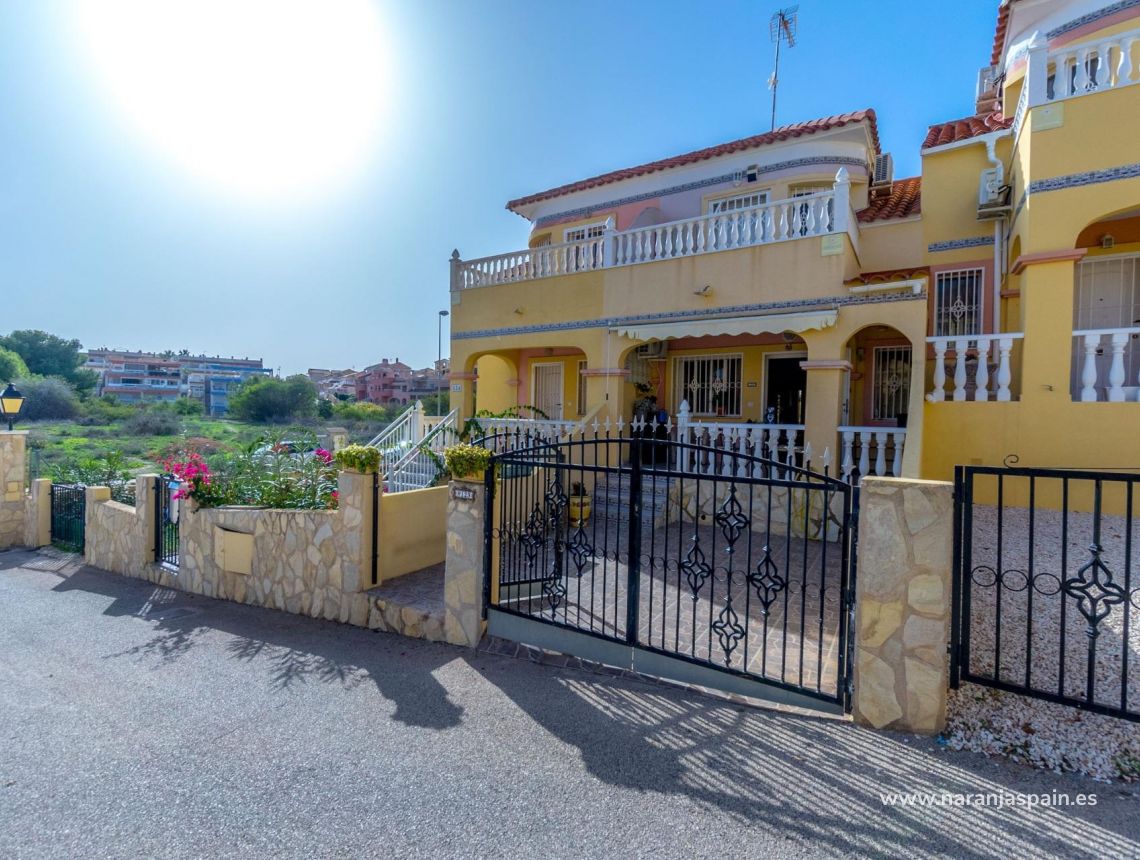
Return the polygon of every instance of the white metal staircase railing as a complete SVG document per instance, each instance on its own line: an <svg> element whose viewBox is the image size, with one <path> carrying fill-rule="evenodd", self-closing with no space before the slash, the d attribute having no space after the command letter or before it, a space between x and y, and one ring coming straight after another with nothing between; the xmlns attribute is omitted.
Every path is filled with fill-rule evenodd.
<svg viewBox="0 0 1140 860"><path fill-rule="evenodd" d="M379 472L382 477L417 444L422 433L423 411L422 403L418 401L406 409L403 413L377 436L367 443L367 447L377 447L381 454Z"/></svg>
<svg viewBox="0 0 1140 860"><path fill-rule="evenodd" d="M425 488L433 484L440 471L439 465L443 450L452 440L457 432L458 410L453 410L437 421L423 439L410 450L387 471L387 492L392 493Z"/></svg>

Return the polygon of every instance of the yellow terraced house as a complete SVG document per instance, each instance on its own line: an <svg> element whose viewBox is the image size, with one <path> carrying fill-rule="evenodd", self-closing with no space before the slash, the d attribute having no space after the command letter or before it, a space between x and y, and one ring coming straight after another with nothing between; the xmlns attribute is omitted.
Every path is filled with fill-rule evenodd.
<svg viewBox="0 0 1140 860"><path fill-rule="evenodd" d="M922 176L900 179L880 146L876 113L869 109L797 123L763 134L624 169L512 200L507 207L531 223L527 249L451 261L452 397L461 419L477 411L532 404L547 417L546 429L569 433L578 422L631 420L661 412L671 433L720 445L760 438L766 452L853 474L896 474L947 479L956 464L1000 464L1014 456L1025 466L1136 467L1140 458L1140 86L1140 0L1005 0L998 9L994 44L976 48L990 62L980 71L971 115L933 126L921 144Z"/></svg>

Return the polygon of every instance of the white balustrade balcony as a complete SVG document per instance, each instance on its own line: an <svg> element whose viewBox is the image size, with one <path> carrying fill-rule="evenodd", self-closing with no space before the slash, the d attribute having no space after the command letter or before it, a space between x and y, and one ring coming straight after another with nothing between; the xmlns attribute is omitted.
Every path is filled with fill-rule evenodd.
<svg viewBox="0 0 1140 860"><path fill-rule="evenodd" d="M1005 333L958 336L940 336L927 338L927 343L933 345L934 355L933 387L925 399L931 402L943 402L947 400L946 382L948 375L952 381L951 401L986 401L990 399L1001 402L1012 401L1012 355L1015 341L1023 339L1024 333Z"/></svg>
<svg viewBox="0 0 1140 860"><path fill-rule="evenodd" d="M849 480L856 476L901 476L903 455L907 432L906 428L842 426L838 428L841 447L840 469L843 477Z"/></svg>
<svg viewBox="0 0 1140 860"><path fill-rule="evenodd" d="M1081 402L1132 402L1140 400L1140 354L1134 345L1140 336L1140 327L1078 330L1074 332L1074 400Z"/></svg>
<svg viewBox="0 0 1140 860"><path fill-rule="evenodd" d="M847 233L858 248L858 226L850 201L850 181L846 169L840 169L832 189L810 195L775 201L751 208L703 215L698 217L616 232L611 218L603 235L583 240L543 246L470 260L461 260L457 251L452 254L451 290L457 290L528 281L543 278L700 255L824 235Z"/></svg>
<svg viewBox="0 0 1140 860"><path fill-rule="evenodd" d="M1140 77L1135 70L1138 59L1136 46L1140 39L1140 29L1050 50L1044 44L1030 47L1026 84L1028 95L1028 107L1123 87L1140 82Z"/></svg>

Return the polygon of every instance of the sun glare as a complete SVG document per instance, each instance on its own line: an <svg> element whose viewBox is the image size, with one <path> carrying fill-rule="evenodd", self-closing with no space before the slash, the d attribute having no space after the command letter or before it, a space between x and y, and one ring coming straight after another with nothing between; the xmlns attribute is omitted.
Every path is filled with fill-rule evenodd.
<svg viewBox="0 0 1140 860"><path fill-rule="evenodd" d="M89 0L78 5L77 30L97 81L132 130L197 180L235 197L275 203L326 195L360 173L376 149L391 96L388 51L378 11L366 0Z"/></svg>

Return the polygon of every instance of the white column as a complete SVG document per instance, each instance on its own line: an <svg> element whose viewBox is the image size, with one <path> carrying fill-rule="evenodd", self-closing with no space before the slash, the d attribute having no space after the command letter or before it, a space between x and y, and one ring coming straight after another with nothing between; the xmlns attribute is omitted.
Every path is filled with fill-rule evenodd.
<svg viewBox="0 0 1140 860"><path fill-rule="evenodd" d="M602 239L603 244L602 255L602 266L607 268L612 267L615 263L615 253L616 237L615 224L613 216L609 216L606 220L605 227Z"/></svg>
<svg viewBox="0 0 1140 860"><path fill-rule="evenodd" d="M962 339L954 340L955 356L953 401L962 401L966 400L966 383L967 379L966 366L966 345L968 341Z"/></svg>
<svg viewBox="0 0 1140 860"><path fill-rule="evenodd" d="M1111 337L1112 357L1108 380L1109 384L1108 401L1113 402L1122 402L1126 399L1123 387L1126 377L1124 362L1124 351L1129 339L1128 333L1113 333Z"/></svg>
<svg viewBox="0 0 1140 860"><path fill-rule="evenodd" d="M1007 402L1011 400L1011 394L1009 386L1011 379L1011 355L1013 339L1008 337L1002 337L998 339L999 353L999 365L997 373L997 385L996 400L1000 402Z"/></svg>
<svg viewBox="0 0 1140 860"><path fill-rule="evenodd" d="M1127 37L1122 39L1119 45L1120 51L1120 56L1117 71L1117 86L1124 84L1133 82L1132 61L1132 49L1133 45L1136 41L1136 37Z"/></svg>
<svg viewBox="0 0 1140 860"><path fill-rule="evenodd" d="M988 392L987 388L989 379L988 361L990 344L990 338L979 337L977 341L977 360L975 401L988 401Z"/></svg>
<svg viewBox="0 0 1140 860"><path fill-rule="evenodd" d="M869 458L870 444L873 434L869 431L859 431L857 433L860 446L859 467L860 478L869 474L870 459Z"/></svg>
<svg viewBox="0 0 1140 860"><path fill-rule="evenodd" d="M896 431L893 435L894 448L891 474L895 477L901 476L901 468L904 446L906 438L906 431Z"/></svg>
<svg viewBox="0 0 1140 860"><path fill-rule="evenodd" d="M1100 338L1099 334L1084 335L1084 360L1081 379L1083 385L1080 398L1081 402L1095 402L1097 398L1095 387L1097 381L1096 354Z"/></svg>
<svg viewBox="0 0 1140 860"><path fill-rule="evenodd" d="M877 431L875 435L877 450L876 449L875 472L876 476L884 476L886 473L886 451L888 435L886 431Z"/></svg>
<svg viewBox="0 0 1140 860"><path fill-rule="evenodd" d="M945 383L946 379L945 366L946 340L936 340L933 345L935 353L933 375L933 389L930 395L931 402L943 402L945 398Z"/></svg>
<svg viewBox="0 0 1140 860"><path fill-rule="evenodd" d="M834 200L834 218L831 228L832 232L842 233L848 230L851 204L850 199L850 178L848 169L842 166L837 172L835 182L833 186ZM826 200L823 204L826 208Z"/></svg>
<svg viewBox="0 0 1140 860"><path fill-rule="evenodd" d="M1047 102L1047 55L1048 47L1046 42L1040 42L1030 46L1028 54L1027 76L1024 86L1028 87L1028 100L1027 107L1031 108ZM1058 72L1055 82L1055 93L1060 95L1060 86L1064 76L1058 67Z"/></svg>
<svg viewBox="0 0 1140 860"><path fill-rule="evenodd" d="M853 454L854 432L847 430L842 432L842 449L840 461L840 467L841 473L845 476L849 475L853 468Z"/></svg>

